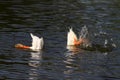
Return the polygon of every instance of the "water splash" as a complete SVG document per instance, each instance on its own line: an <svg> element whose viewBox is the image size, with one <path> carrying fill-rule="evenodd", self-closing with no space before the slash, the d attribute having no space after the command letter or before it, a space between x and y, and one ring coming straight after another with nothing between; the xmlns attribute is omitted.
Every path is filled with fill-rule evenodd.
<svg viewBox="0 0 120 80"><path fill-rule="evenodd" d="M104 51L111 51L114 47L115 49L116 45L113 40L107 32L104 32L106 31L101 28L103 27L99 27L99 28L95 30L95 27L94 30L94 31L91 31L89 32L88 33L88 29L85 25L84 28L83 26L80 32L80 40L81 38L86 40L86 42L82 44L81 48L89 50L93 50ZM94 32L95 31L98 31L96 33Z"/></svg>
<svg viewBox="0 0 120 80"><path fill-rule="evenodd" d="M109 40L105 39L104 47L107 47L108 41Z"/></svg>
<svg viewBox="0 0 120 80"><path fill-rule="evenodd" d="M112 38L111 37L112 45L113 47L117 47Z"/></svg>
<svg viewBox="0 0 120 80"><path fill-rule="evenodd" d="M80 35L79 39L84 39L84 44L83 42L82 46L85 47L91 46L90 36L88 31L88 27L87 29L86 25L83 27L82 28L79 35Z"/></svg>
<svg viewBox="0 0 120 80"><path fill-rule="evenodd" d="M84 28L83 26L80 33L80 38L87 38L88 33L88 29L85 24Z"/></svg>

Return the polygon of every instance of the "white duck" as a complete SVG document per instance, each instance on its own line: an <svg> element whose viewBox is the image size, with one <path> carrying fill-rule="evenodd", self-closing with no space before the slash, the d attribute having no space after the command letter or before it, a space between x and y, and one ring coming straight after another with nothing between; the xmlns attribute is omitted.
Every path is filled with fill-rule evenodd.
<svg viewBox="0 0 120 80"><path fill-rule="evenodd" d="M31 33L30 34L32 38L32 46L30 46L32 47L21 44L16 44L15 47L21 49L30 49L34 51L38 51L42 49L44 44L43 37L40 38L36 36Z"/></svg>
<svg viewBox="0 0 120 80"><path fill-rule="evenodd" d="M83 43L83 39L81 38L77 38L76 34L73 32L72 28L70 28L68 33L67 36L67 45L70 46L77 46Z"/></svg>

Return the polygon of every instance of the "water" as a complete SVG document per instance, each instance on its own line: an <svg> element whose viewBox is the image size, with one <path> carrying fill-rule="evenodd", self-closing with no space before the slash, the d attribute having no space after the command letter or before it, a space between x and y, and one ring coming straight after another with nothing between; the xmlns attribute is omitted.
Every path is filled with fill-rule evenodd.
<svg viewBox="0 0 120 80"><path fill-rule="evenodd" d="M86 26L82 27L80 34L80 38L87 38L88 32L88 30Z"/></svg>
<svg viewBox="0 0 120 80"><path fill-rule="evenodd" d="M3 80L120 80L120 45L120 38L119 34L120 29L119 24L120 18L119 14L120 14L119 6L120 2L119 0L77 0L78 1L70 0L56 0L58 1L53 0L49 1L50 0L28 0L24 1L20 0L1 0L0 3L0 79ZM71 26L72 26L76 34L78 31L78 35L84 25L87 26L90 38L94 43L104 44L107 39L108 43L112 43L116 44L116 48L111 51L112 52L107 52L91 51L75 48L74 47L72 51L66 48L67 40L67 32ZM45 45L43 50L36 53L17 49L13 48L16 43L20 43L31 46L31 38L29 33L32 33L40 37L43 36L45 41Z"/></svg>

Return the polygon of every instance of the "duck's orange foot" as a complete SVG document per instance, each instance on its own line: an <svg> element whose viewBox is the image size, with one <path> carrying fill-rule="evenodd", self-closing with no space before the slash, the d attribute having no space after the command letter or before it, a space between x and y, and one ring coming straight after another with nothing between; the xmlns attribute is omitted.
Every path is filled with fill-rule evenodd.
<svg viewBox="0 0 120 80"><path fill-rule="evenodd" d="M30 49L30 47L28 46L26 46L22 44L17 44L16 43L15 48L22 49Z"/></svg>
<svg viewBox="0 0 120 80"><path fill-rule="evenodd" d="M82 39L78 40L74 39L74 44L75 46L79 46L85 41Z"/></svg>

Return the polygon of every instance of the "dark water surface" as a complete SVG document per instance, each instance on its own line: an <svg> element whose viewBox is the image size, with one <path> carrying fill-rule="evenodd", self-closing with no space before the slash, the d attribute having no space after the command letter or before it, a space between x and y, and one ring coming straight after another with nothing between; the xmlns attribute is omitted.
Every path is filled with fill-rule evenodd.
<svg viewBox="0 0 120 80"><path fill-rule="evenodd" d="M120 0L0 0L0 80L120 80L120 35ZM79 50L75 52L73 51L69 51L66 47L67 33L68 29L72 26L76 34L85 24L88 28L92 38L90 39L94 42L101 43L105 39L112 38L117 47L110 52L89 51L83 50ZM31 45L31 38L29 34L30 32L40 37L43 36L45 41L44 49L40 52L34 53L36 52L32 52L21 50L15 49L14 46L17 43L22 43L26 45ZM94 38L93 33L100 33L98 31L107 32L107 36L102 37Z"/></svg>

